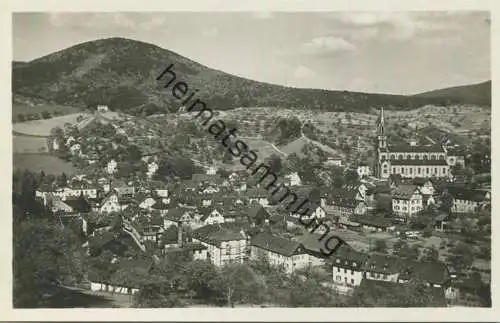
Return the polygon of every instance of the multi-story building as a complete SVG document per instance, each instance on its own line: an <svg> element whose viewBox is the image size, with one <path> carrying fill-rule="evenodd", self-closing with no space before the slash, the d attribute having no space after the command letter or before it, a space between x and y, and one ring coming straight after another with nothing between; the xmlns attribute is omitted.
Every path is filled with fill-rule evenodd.
<svg viewBox="0 0 500 323"><path fill-rule="evenodd" d="M334 253L333 260L332 273L333 283L336 289L340 292L347 293L351 291L356 287L360 285L363 279L364 271L364 265L368 258L366 254L359 252L345 244L339 247L338 252Z"/></svg>
<svg viewBox="0 0 500 323"><path fill-rule="evenodd" d="M246 257L247 247L247 238L244 232L239 229L218 224L207 225L193 231L193 242L202 244L207 247L208 255L208 259L216 266L221 267L229 263L242 263Z"/></svg>
<svg viewBox="0 0 500 323"><path fill-rule="evenodd" d="M392 197L392 206L393 212L400 216L405 217L410 217L422 211L423 209L423 197L420 191L417 186L414 185L404 184L398 186Z"/></svg>
<svg viewBox="0 0 500 323"><path fill-rule="evenodd" d="M490 199L491 197L489 191L478 190L456 187L447 188L448 193L452 196L453 202L451 208L451 212L456 213L471 213L476 212L490 203Z"/></svg>

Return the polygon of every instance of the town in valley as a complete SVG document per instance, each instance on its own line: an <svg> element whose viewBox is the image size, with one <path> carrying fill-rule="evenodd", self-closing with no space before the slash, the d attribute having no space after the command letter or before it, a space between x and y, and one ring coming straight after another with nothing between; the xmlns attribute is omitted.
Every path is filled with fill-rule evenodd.
<svg viewBox="0 0 500 323"><path fill-rule="evenodd" d="M115 80L141 74L151 88L155 88L155 78L162 70L162 60L156 61L153 69L142 72L142 51L159 52L148 44L124 38L110 38L83 43L31 62L13 62L13 179L14 308L127 307L152 308L197 307L491 307L491 102L471 102L449 90L449 96L378 96L359 99L360 93L341 91L334 97L341 102L328 106L326 94L295 89L278 92L263 82L254 88L269 96L269 105L238 92L219 92L206 100L219 119L238 128L239 136L294 194L315 204L307 218L326 224L331 231L313 230L301 223L300 214L292 212L259 181L260 173L252 174L208 133L194 112L167 98L172 95L158 87L151 91L127 81L114 85ZM491 92L489 82L467 86L469 91ZM174 56L186 72L203 69ZM329 256L322 253L321 235L329 234ZM253 91L249 82L234 91ZM127 66L118 78L114 66ZM223 75L208 81L225 83ZM111 52L122 60L110 60ZM107 85L92 89L99 81ZM196 75L223 72L211 70Z"/></svg>

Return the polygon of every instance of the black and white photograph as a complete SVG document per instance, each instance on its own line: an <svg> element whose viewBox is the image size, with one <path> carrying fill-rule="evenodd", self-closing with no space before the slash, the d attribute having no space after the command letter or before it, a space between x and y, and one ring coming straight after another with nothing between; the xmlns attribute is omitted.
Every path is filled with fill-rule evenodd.
<svg viewBox="0 0 500 323"><path fill-rule="evenodd" d="M12 140L12 309L156 308L211 309L331 308L492 308L492 233L491 138L492 127L491 12L470 10L454 11L216 11L36 11L12 12L11 110Z"/></svg>

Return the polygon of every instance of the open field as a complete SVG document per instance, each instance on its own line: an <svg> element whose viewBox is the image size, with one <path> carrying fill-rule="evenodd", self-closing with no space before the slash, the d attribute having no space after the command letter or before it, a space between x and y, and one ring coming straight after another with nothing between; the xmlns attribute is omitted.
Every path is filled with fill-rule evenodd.
<svg viewBox="0 0 500 323"><path fill-rule="evenodd" d="M87 117L89 114L81 113L76 113L63 116L55 117L50 119L42 120L36 120L13 124L13 130L19 133L31 135L45 136L49 135L51 130L56 126L63 128L65 123L75 124L77 123L76 119L80 116Z"/></svg>
<svg viewBox="0 0 500 323"><path fill-rule="evenodd" d="M12 113L13 117L17 117L18 114L37 114L40 116L42 112L46 111L53 115L57 113L61 115L74 114L80 112L80 109L74 107L68 106L64 106L56 104L38 103L33 103L29 104L21 102L13 102L12 107Z"/></svg>
<svg viewBox="0 0 500 323"><path fill-rule="evenodd" d="M56 157L50 155L44 154L25 154L13 153L13 168L22 170L27 169L33 172L38 172L43 171L47 174L53 174L55 175L63 173L70 174L75 173L77 170L71 163L62 161Z"/></svg>
<svg viewBox="0 0 500 323"><path fill-rule="evenodd" d="M46 138L13 135L13 153L47 153L48 151L47 142Z"/></svg>

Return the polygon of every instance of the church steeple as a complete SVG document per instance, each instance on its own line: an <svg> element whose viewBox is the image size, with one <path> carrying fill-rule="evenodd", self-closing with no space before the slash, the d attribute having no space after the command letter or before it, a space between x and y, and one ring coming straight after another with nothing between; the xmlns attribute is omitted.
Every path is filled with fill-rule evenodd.
<svg viewBox="0 0 500 323"><path fill-rule="evenodd" d="M387 138L385 134L385 126L384 113L383 106L380 111L380 114L378 120L377 126L378 144L379 148L383 148L385 149L387 145Z"/></svg>
<svg viewBox="0 0 500 323"><path fill-rule="evenodd" d="M385 135L385 127L384 114L384 110L382 106L381 108L378 120L377 127L377 133L380 137L380 135Z"/></svg>

